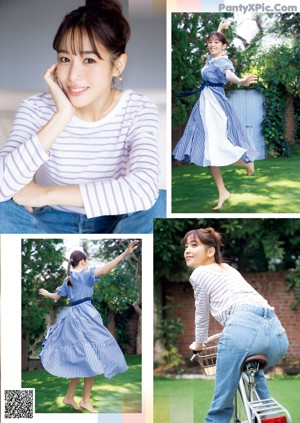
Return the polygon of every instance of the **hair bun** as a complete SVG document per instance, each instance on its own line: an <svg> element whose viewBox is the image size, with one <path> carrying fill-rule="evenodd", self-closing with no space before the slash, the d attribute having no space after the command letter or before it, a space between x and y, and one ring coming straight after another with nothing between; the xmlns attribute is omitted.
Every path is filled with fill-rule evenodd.
<svg viewBox="0 0 300 423"><path fill-rule="evenodd" d="M120 4L117 1L113 0L86 0L85 4L87 8L88 7L95 8L100 8L112 11L119 12L117 13L122 13L122 8Z"/></svg>
<svg viewBox="0 0 300 423"><path fill-rule="evenodd" d="M211 234L216 241L220 246L222 245L221 242L222 237L220 233L216 231L211 227L208 227L207 229L206 227L206 231Z"/></svg>
<svg viewBox="0 0 300 423"><path fill-rule="evenodd" d="M99 0L86 0L85 5L88 7L98 7L102 5L103 3L103 1Z"/></svg>

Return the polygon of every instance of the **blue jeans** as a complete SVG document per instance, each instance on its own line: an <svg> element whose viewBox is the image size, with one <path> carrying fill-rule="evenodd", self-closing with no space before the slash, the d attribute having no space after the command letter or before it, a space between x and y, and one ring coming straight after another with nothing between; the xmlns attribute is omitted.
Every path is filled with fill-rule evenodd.
<svg viewBox="0 0 300 423"><path fill-rule="evenodd" d="M11 200L0 203L0 233L15 234L40 234L49 233L64 234L105 233L134 234L153 233L153 218L162 218L166 216L166 191L161 190L158 198L155 204L149 210L132 213L124 215L110 216L104 216L88 219L85 215L60 211L47 206L39 208L35 208L33 214L22 206L18 206Z"/></svg>
<svg viewBox="0 0 300 423"><path fill-rule="evenodd" d="M266 356L269 362L268 367L275 365L279 360L283 359L287 351L288 346L288 342L285 331L273 310L263 308L250 305L240 305L235 308L233 313L227 321L221 337L219 343L218 353L216 367L216 379L215 390L213 400L204 423L229 423L233 413L233 402L235 393L238 387L239 381L241 374L241 365L246 357L253 354L261 354ZM266 382L263 371L256 373L256 388L261 399L271 398Z"/></svg>

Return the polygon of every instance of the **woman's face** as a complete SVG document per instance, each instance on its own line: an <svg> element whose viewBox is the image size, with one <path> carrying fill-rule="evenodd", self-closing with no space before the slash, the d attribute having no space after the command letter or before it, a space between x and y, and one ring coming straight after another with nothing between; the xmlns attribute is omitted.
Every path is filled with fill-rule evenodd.
<svg viewBox="0 0 300 423"><path fill-rule="evenodd" d="M202 243L191 234L187 239L185 246L185 250L184 255L187 266L191 268L197 268L198 266L210 264L215 261L214 258L214 249L207 246Z"/></svg>
<svg viewBox="0 0 300 423"><path fill-rule="evenodd" d="M208 41L207 40L207 45L209 52L212 56L213 57L218 57L223 56L224 50L225 52L226 45L221 42L217 37L210 37Z"/></svg>
<svg viewBox="0 0 300 423"><path fill-rule="evenodd" d="M67 34L60 47L58 53L57 77L62 86L62 88L72 104L77 109L81 109L98 110L99 104L102 106L105 99L109 99L113 77L119 75L118 70L112 62L111 55L101 44L96 43L97 48L101 58L94 52L86 32L82 34L82 40L79 39L79 34L77 34L78 41L75 34L75 38L76 54L72 54L71 41L71 35Z"/></svg>

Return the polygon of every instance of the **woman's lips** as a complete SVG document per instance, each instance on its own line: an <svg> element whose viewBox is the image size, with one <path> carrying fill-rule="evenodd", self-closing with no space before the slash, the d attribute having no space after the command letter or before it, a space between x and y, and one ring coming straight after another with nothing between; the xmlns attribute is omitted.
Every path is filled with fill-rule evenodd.
<svg viewBox="0 0 300 423"><path fill-rule="evenodd" d="M71 95L75 96L79 96L84 93L88 90L88 87L68 87L68 91L70 94Z"/></svg>

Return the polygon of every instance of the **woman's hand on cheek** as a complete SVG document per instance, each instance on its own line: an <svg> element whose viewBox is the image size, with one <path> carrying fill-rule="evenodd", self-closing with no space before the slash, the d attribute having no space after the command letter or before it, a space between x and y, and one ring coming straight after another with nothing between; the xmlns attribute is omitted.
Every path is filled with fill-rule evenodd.
<svg viewBox="0 0 300 423"><path fill-rule="evenodd" d="M59 84L59 81L57 77L57 61L46 71L44 75L44 79L47 84L49 88L50 93L52 96L56 106L57 112L70 120L74 114L74 108L68 98Z"/></svg>
<svg viewBox="0 0 300 423"><path fill-rule="evenodd" d="M25 207L28 211L32 212L34 207L42 207L47 205L46 195L48 191L48 187L39 185L32 181L28 184L17 193L13 197L13 201L17 204Z"/></svg>

